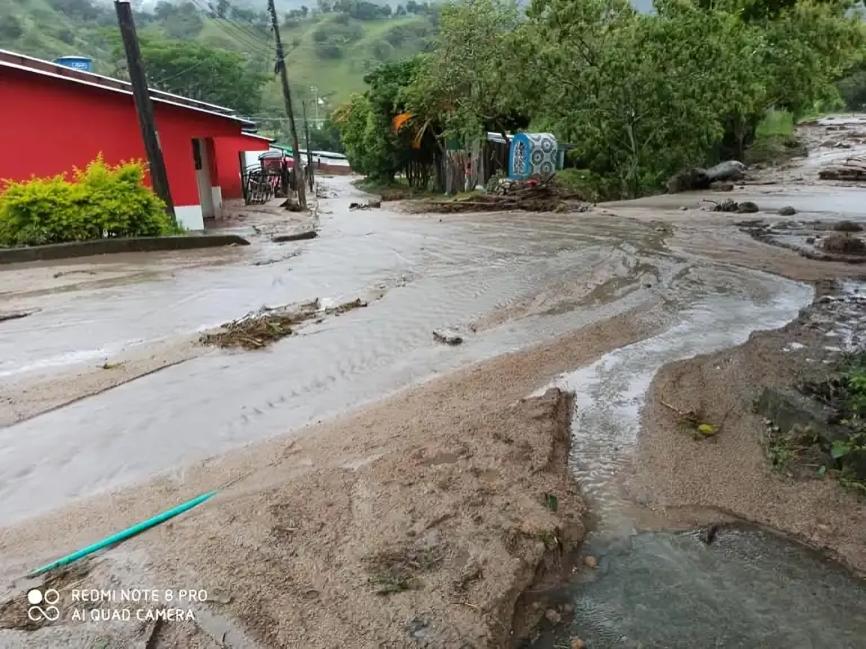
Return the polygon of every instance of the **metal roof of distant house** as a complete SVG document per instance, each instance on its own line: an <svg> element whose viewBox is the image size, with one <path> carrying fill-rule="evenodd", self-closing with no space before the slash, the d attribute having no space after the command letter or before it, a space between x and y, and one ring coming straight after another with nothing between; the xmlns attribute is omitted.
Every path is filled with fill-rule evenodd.
<svg viewBox="0 0 866 649"><path fill-rule="evenodd" d="M329 158L334 159L347 160L347 156L343 154L335 152L313 150L311 153L316 156L322 158ZM284 144L276 143L272 143L271 148L280 150L288 154L292 154L293 150L291 146ZM300 154L306 154L308 150L304 149L300 149Z"/></svg>
<svg viewBox="0 0 866 649"><path fill-rule="evenodd" d="M63 80L105 90L132 95L132 88L129 82L93 73L66 67L55 63L0 49L0 67L16 69L47 77ZM231 109L157 90L151 89L150 94L153 101L232 120L244 126L254 126L255 123L239 116Z"/></svg>

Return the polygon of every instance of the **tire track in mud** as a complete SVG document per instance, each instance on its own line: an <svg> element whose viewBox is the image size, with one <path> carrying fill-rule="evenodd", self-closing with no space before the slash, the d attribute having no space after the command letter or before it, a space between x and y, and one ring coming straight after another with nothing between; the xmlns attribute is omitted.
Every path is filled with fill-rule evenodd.
<svg viewBox="0 0 866 649"><path fill-rule="evenodd" d="M435 345L430 334L434 328L464 324L490 311L507 307L565 276L580 276L586 267L614 256L617 261L597 279L605 282L608 274L629 273L632 249L615 250L607 233L596 233L594 225L565 221L556 228L569 234L553 236L520 228L503 239L501 223L485 221L470 228L450 223L431 234L413 222L402 227L428 236L397 236L411 246L406 257L412 281L390 292L368 309L353 312L306 329L306 335L288 338L263 352L207 355L7 429L4 452L0 458L0 476L39 457L39 470L20 480L0 480L5 511L11 518L32 512L31 505L41 498L43 508L60 505L70 496L81 496L148 476L157 471L273 435L383 395L412 382L545 339L621 312L654 298L639 292L617 302L544 317L527 309L520 321L470 339L458 350ZM326 261L314 259L315 250L304 252L310 269L335 263L333 250L324 255ZM328 283L337 294L319 296L340 299L346 278ZM446 260L421 248L437 247L452 259ZM568 297L568 290L551 298L548 307ZM379 265L379 259L360 276L367 280ZM64 486L48 489L46 477L50 472L52 484ZM275 277L274 264L264 275ZM355 222L356 232L369 226ZM512 252L501 241L511 242Z"/></svg>

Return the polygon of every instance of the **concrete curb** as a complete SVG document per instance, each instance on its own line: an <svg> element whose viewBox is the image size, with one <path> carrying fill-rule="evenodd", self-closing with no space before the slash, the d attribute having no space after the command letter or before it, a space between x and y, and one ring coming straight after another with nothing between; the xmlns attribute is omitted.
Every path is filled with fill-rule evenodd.
<svg viewBox="0 0 866 649"><path fill-rule="evenodd" d="M0 249L0 265L7 264L74 258L121 253L187 250L239 245L243 246L250 245L249 241L237 235L204 235L202 236L178 236L127 238L107 238L98 240L16 248Z"/></svg>

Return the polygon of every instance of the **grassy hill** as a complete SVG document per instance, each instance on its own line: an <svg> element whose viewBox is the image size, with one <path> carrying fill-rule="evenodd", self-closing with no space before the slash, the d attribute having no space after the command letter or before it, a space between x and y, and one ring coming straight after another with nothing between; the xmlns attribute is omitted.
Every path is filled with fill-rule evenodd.
<svg viewBox="0 0 866 649"><path fill-rule="evenodd" d="M290 80L301 95L310 96L312 86L316 87L319 95L328 105L335 105L348 99L351 94L364 89L363 76L382 62L396 60L420 51L424 46L427 38L434 33L434 27L426 16L411 16L370 21L349 21L345 24L335 22L336 16L324 16L319 21L308 20L280 29L285 48L289 53L287 58ZM279 106L282 97L275 81L265 91L264 105ZM320 40L323 34L330 34L326 40ZM203 37L207 40L207 28Z"/></svg>
<svg viewBox="0 0 866 649"><path fill-rule="evenodd" d="M360 20L338 13L312 14L302 17L284 14L281 34L287 56L290 79L298 99L313 98L313 85L325 103L319 116L363 88L363 76L381 62L395 60L422 50L435 30L433 17L427 14ZM117 66L111 54L118 34L113 5L85 0L0 0L0 47L49 60L62 55L81 55L93 58L96 72L113 76ZM152 34L171 39L200 41L209 45L243 53L252 67L269 71L273 69L274 43L265 14L249 9L250 16L231 15L220 19L208 11L207 0L195 0L187 5L188 12L161 20L151 12L136 15L137 29L142 36ZM282 115L282 101L278 83L275 78L265 89L261 113L267 115Z"/></svg>

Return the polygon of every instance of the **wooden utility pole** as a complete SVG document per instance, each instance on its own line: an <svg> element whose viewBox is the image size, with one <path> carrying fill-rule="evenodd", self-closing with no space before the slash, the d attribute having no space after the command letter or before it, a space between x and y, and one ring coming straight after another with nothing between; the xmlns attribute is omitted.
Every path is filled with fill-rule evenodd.
<svg viewBox="0 0 866 649"><path fill-rule="evenodd" d="M276 70L280 76L285 108L290 125L290 132L292 140L294 176L299 206L305 209L306 205L305 187L303 167L301 161L297 131L293 110L291 95L284 53L279 30L279 23L275 7L274 0L268 0L268 9L271 16L276 48Z"/></svg>
<svg viewBox="0 0 866 649"><path fill-rule="evenodd" d="M115 0L115 7L126 57L128 70L138 117L149 165L149 171L154 191L165 203L167 213L176 220L175 213L159 137L155 123L153 107L141 59L140 49L133 18L132 8L129 0Z"/></svg>
<svg viewBox="0 0 866 649"><path fill-rule="evenodd" d="M306 108L306 101L302 102L304 127L305 129L305 139L307 154L307 178L310 190L312 192L314 188L314 176L313 159L310 141L310 131Z"/></svg>

